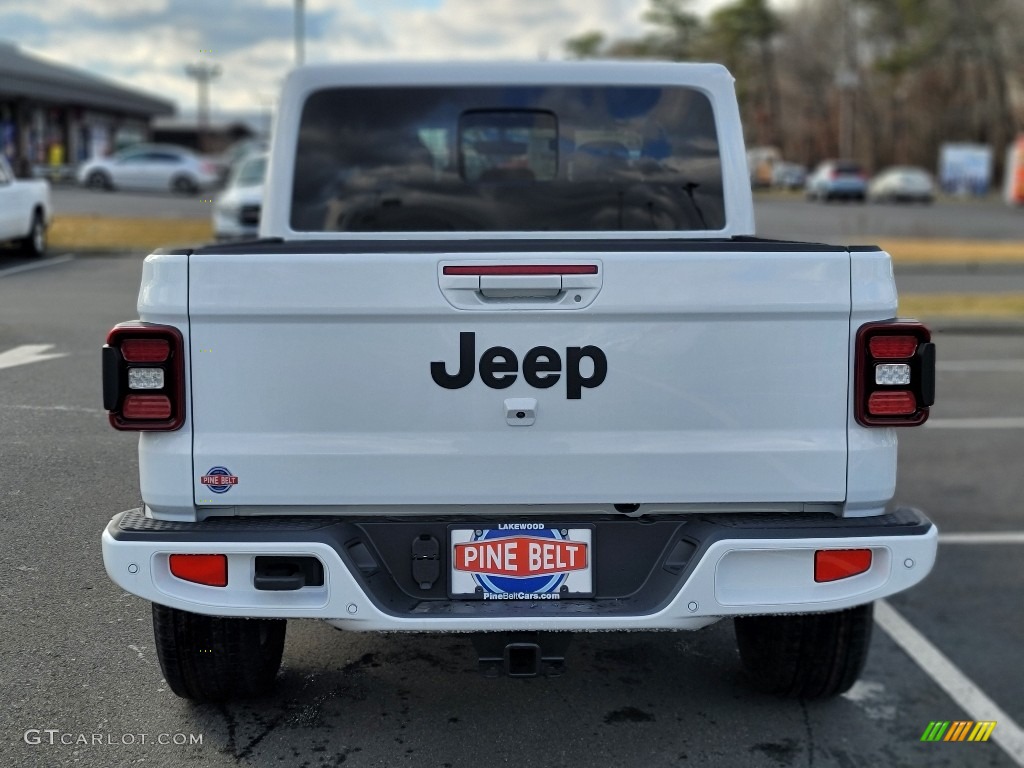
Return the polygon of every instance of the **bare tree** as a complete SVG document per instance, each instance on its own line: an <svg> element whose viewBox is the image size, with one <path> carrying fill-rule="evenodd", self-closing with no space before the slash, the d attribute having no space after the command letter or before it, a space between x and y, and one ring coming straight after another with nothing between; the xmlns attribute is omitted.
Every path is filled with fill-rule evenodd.
<svg viewBox="0 0 1024 768"><path fill-rule="evenodd" d="M941 144L952 141L984 142L992 146L998 169L1006 146L1024 126L1024 3L1020 0L803 0L785 13L775 14L764 0L737 0L715 11L705 23L690 11L689 0L651 0L645 19L653 31L639 38L614 40L594 31L566 43L573 56L653 57L677 60L703 59L724 62L735 75L742 114L750 141L778 146L786 157L808 165L839 153L840 113L848 120L851 154L872 171L893 163L935 168Z"/></svg>
<svg viewBox="0 0 1024 768"><path fill-rule="evenodd" d="M754 117L754 134L758 144L779 146L781 137L780 124L781 108L775 61L775 44L782 27L781 19L769 7L766 0L738 0L713 12L702 39L701 50L723 61L732 70L738 81L738 94L748 116Z"/></svg>

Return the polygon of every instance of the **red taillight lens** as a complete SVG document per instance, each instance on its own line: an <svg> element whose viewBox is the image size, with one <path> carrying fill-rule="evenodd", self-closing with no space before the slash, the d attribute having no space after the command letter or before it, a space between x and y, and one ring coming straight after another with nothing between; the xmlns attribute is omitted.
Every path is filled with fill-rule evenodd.
<svg viewBox="0 0 1024 768"><path fill-rule="evenodd" d="M854 414L857 422L864 426L916 426L925 422L934 399L935 375L935 347L930 341L930 333L926 327L914 321L897 320L863 325L858 331L855 344L854 395Z"/></svg>
<svg viewBox="0 0 1024 768"><path fill-rule="evenodd" d="M182 580L214 587L224 587L228 584L227 559L224 554L172 554L169 558L169 567L172 574Z"/></svg>
<svg viewBox="0 0 1024 768"><path fill-rule="evenodd" d="M170 343L165 339L137 339L127 339L122 342L120 347L121 353L126 361L138 363L163 362L170 356Z"/></svg>
<svg viewBox="0 0 1024 768"><path fill-rule="evenodd" d="M868 413L875 416L886 416L913 415L917 409L917 401L915 395L908 391L875 391L868 398Z"/></svg>
<svg viewBox="0 0 1024 768"><path fill-rule="evenodd" d="M904 359L912 357L917 350L918 340L912 336L873 336L867 345L871 354L875 359Z"/></svg>
<svg viewBox="0 0 1024 768"><path fill-rule="evenodd" d="M162 420L170 418L172 411L172 407L169 397L162 395L128 395L124 400L121 411L122 416L127 419L150 420Z"/></svg>
<svg viewBox="0 0 1024 768"><path fill-rule="evenodd" d="M815 552L814 569L814 580L819 583L839 580L863 573L870 569L872 561L872 552L868 549L857 549L853 550L820 550Z"/></svg>
<svg viewBox="0 0 1024 768"><path fill-rule="evenodd" d="M181 427L185 419L185 399L184 342L180 331L172 326L134 322L117 325L108 335L102 358L104 407L109 411L111 424L115 429L141 431L171 431Z"/></svg>

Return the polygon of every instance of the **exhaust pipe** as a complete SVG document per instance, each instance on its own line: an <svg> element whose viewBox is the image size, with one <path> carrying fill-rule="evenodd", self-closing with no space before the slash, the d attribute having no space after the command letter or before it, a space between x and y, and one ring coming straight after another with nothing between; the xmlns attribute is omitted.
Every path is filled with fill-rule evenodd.
<svg viewBox="0 0 1024 768"><path fill-rule="evenodd" d="M557 676L565 673L565 654L572 636L570 632L528 632L524 633L478 633L473 636L473 643L478 655L479 669L485 677L494 678L505 676L516 678L525 678L541 676Z"/></svg>

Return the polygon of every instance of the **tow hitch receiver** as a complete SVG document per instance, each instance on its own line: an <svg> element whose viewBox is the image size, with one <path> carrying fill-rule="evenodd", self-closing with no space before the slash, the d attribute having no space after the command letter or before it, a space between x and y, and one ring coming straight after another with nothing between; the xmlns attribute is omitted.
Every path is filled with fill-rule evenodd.
<svg viewBox="0 0 1024 768"><path fill-rule="evenodd" d="M565 673L565 653L572 636L572 632L520 632L516 633L478 633L473 635L473 643L478 655L480 672L486 677L495 678L502 676L515 677L557 676Z"/></svg>

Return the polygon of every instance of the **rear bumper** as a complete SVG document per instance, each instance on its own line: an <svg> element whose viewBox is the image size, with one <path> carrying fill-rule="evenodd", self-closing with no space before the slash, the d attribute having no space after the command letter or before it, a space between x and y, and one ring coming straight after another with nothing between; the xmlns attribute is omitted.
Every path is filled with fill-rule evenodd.
<svg viewBox="0 0 1024 768"><path fill-rule="evenodd" d="M840 518L814 514L772 515L666 516L653 520L595 518L595 562L605 566L596 572L596 599L539 602L448 600L445 546L441 547L438 585L422 593L411 580L411 560L404 555L419 530L431 535L443 531L452 520L396 520L370 522L325 517L224 518L195 523L155 521L134 509L114 517L102 535L104 564L111 579L125 590L155 603L203 614L246 617L318 618L348 630L488 631L696 629L729 615L804 613L840 610L897 593L921 581L933 567L937 546L937 529L921 512L905 509L874 518ZM291 591L265 591L254 588L255 557L268 555L317 557L324 567L324 584ZM172 553L215 553L228 555L228 587L210 587L183 581L170 574L167 560ZM816 549L871 549L872 565L865 573L826 584L813 581L813 562Z"/></svg>

